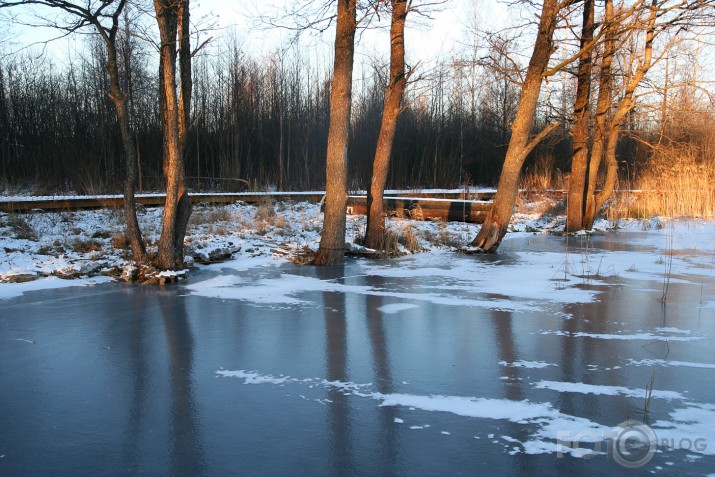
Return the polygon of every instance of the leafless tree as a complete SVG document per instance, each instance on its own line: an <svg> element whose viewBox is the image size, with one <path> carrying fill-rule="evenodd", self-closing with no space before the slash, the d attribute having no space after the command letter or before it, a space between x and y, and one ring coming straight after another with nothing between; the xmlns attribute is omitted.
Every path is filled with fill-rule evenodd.
<svg viewBox="0 0 715 477"><path fill-rule="evenodd" d="M135 192L137 177L137 153L130 122L127 92L121 87L117 54L117 35L119 31L119 20L127 4L127 0L73 2L62 0L18 0L16 1L0 1L0 8L19 6L40 7L39 18L46 26L50 26L69 34L88 28L93 29L98 33L105 45L107 55L106 68L110 81L109 97L115 106L125 158L126 175L124 183L124 212L126 227L126 235L131 247L133 260L145 261L147 257L136 215ZM68 15L67 20L55 19L48 13L47 9L61 10Z"/></svg>
<svg viewBox="0 0 715 477"><path fill-rule="evenodd" d="M544 0L541 11L535 43L523 83L518 107L515 118L511 126L511 136L497 190L491 209L481 229L471 245L482 251L494 252L498 247L505 234L512 215L518 191L518 183L522 166L528 155L542 139L557 127L559 123L551 123L533 138L529 138L531 132L542 83L545 76L554 47L553 35L563 8L569 3L562 3L557 0Z"/></svg>
<svg viewBox="0 0 715 477"><path fill-rule="evenodd" d="M446 0L430 2L417 2L413 4L412 0L389 0L389 10L391 15L390 38L390 55L389 78L385 92L381 124L372 167L372 173L367 198L367 223L365 239L365 245L370 248L377 249L384 249L385 229L383 213L383 200L385 186L387 179L399 115L403 110L403 100L408 81L414 69L406 70L405 55L405 26L407 15L411 12L422 15L427 17L430 10L442 6ZM383 4L388 5L387 0L381 0Z"/></svg>
<svg viewBox="0 0 715 477"><path fill-rule="evenodd" d="M581 226L581 219L585 205L584 192L587 188L585 184L588 176L590 123L591 115L591 87L593 48L588 47L593 41L595 26L595 0L583 0L583 16L580 40L580 54L578 66L576 95L573 114L573 125L571 129L573 148L570 184L567 206L567 231L580 230ZM577 223L572 223L577 219Z"/></svg>
<svg viewBox="0 0 715 477"><path fill-rule="evenodd" d="M711 0L673 1L641 0L614 8L612 1L606 0L601 28L602 44L601 49L599 91L593 122L593 141L590 146L583 132L588 130L589 113L582 116L582 105L586 104L586 110L591 110L585 97L577 98L574 116L574 156L569 188L569 203L567 213L567 231L572 231L591 228L598 212L613 193L618 177L618 160L616 156L619 138L629 115L635 108L638 98L638 90L655 64L668 57L669 52L674 45L694 37L688 32L708 22L708 9L712 8ZM612 63L618 50L623 58L618 76L623 79L617 85ZM600 168L605 164L605 177L597 193L597 184ZM584 32L587 36L586 41L591 38L584 22Z"/></svg>
<svg viewBox="0 0 715 477"><path fill-rule="evenodd" d="M367 198L367 224L365 240L365 245L370 248L383 250L385 233L383 210L383 199L385 185L387 178L398 117L402 108L402 102L408 78L405 69L405 42L404 35L406 18L409 12L407 0L391 0L390 57L390 76L385 95L381 126L374 159L372 176Z"/></svg>

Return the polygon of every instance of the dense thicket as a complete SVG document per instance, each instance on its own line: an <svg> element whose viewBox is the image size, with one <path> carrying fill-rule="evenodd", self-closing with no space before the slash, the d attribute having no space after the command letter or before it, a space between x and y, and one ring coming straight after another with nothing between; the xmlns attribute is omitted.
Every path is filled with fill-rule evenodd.
<svg viewBox="0 0 715 477"><path fill-rule="evenodd" d="M317 56L307 48L295 46L262 56L251 55L238 39L230 37L215 41L194 58L193 111L186 152L187 185L193 190L236 190L274 188L285 190L322 189L325 185L325 162L331 77L331 59ZM42 193L73 191L80 193L120 192L125 172L116 117L110 98L104 47L96 40L89 40L85 49L59 60L27 54L0 59L0 190ZM468 184L495 184L501 170L520 88L494 72L454 58L421 65L406 93L405 110L399 117L387 187L457 187ZM140 173L139 191L163 189L161 127L159 107L156 52L132 36L123 36L118 43L123 89L128 91L132 123L139 155ZM380 125L388 69L386 58L357 64L349 161L349 188L367 188ZM619 163L623 177L633 180L634 172L640 172L654 151L643 142L662 144L661 136L685 122L659 120L658 100L650 107L643 107L629 116L624 128L628 133L619 142ZM554 134L531 155L523 170L545 187L565 187L560 179L570 168L571 148L569 134ZM551 83L542 94L534 132L556 118L568 125L575 80L567 75L560 81ZM680 96L671 92L668 96L668 111L694 111L697 105L670 105Z"/></svg>
<svg viewBox="0 0 715 477"><path fill-rule="evenodd" d="M325 187L325 159L330 91L330 61L311 58L297 46L262 57L250 56L237 40L219 41L194 59L194 104L186 155L186 178L190 189L238 190L247 188L312 189ZM124 173L116 119L107 93L109 89L103 49L96 41L90 41L85 51L67 56L64 65L50 59L23 54L0 62L0 157L3 187L39 192L74 191L81 193L119 192ZM466 180L475 183L494 183L500 170L517 93L509 84L486 80L479 90L474 89L474 76L467 78L455 63L446 61L423 71L425 79L408 88L406 109L399 122L387 186L457 186ZM140 190L161 189L161 128L154 52L128 37L119 42L121 75L129 98L140 163ZM386 65L375 61L361 66L363 73L355 92L349 161L351 188L367 187L379 129L387 74Z"/></svg>

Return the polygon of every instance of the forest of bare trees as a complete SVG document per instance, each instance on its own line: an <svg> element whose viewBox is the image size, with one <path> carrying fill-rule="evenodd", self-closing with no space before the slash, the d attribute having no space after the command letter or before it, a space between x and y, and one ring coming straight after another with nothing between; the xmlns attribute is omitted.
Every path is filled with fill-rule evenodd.
<svg viewBox="0 0 715 477"><path fill-rule="evenodd" d="M222 43L211 56L198 56L194 63L194 119L189 136L186 172L190 189L237 190L272 187L287 190L323 188L329 102L329 72L305 62L301 51L278 52L266 58L253 58L236 43ZM1 71L0 120L2 124L2 177L9 190L24 187L42 193L74 191L82 193L119 192L124 173L120 142L110 101L101 46L96 45L61 68L54 60L26 55L3 59ZM473 111L455 91L454 70L447 61L436 66L435 82L428 87L435 96L415 98L414 105L404 112L398 125L389 184L395 186L456 186L467 176L475 183L493 183L499 172L499 161L504 149L500 106L486 102ZM161 188L161 129L158 107L156 70L148 68L145 52L128 52L120 45L121 55L136 54L135 63L122 63L122 77L130 94L130 104L140 159L139 190L149 191ZM384 65L370 65L370 75L355 93L350 170L351 186L366 187L379 129L382 108ZM442 165L434 169L435 159Z"/></svg>
<svg viewBox="0 0 715 477"><path fill-rule="evenodd" d="M236 35L226 34L193 58L193 116L187 140L186 168L187 182L191 189L233 190L275 188L286 190L323 189L332 69L298 46L280 47L263 57L250 54ZM99 38L88 37L85 48L61 60L27 51L3 56L0 62L0 112L3 187L38 193L73 192L85 193L120 192L124 174L120 139L113 107L109 97L110 81L106 72L107 52ZM494 73L484 72L482 91L470 91L475 74L453 57L435 62L424 75L429 77L407 91L406 108L398 124L387 186L454 187L466 180L476 184L493 184L498 177L517 97L513 85L492 82ZM161 131L155 51L133 32L131 20L124 16L118 36L119 69L123 88L127 93L139 159L138 191L149 191L162 189ZM359 83L354 90L349 175L351 188L367 188L381 119L385 85L390 75L385 60L375 59L360 65Z"/></svg>

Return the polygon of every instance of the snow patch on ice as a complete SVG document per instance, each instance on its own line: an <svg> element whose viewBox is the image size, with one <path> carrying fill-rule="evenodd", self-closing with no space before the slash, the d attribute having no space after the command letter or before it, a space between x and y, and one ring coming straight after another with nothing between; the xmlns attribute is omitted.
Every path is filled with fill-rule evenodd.
<svg viewBox="0 0 715 477"><path fill-rule="evenodd" d="M511 254L517 259L508 261L484 261L474 257L460 257L456 259L452 256L438 253L400 260L400 267L368 263L361 266L367 275L391 278L433 278L440 284L434 286L435 290L448 291L457 296L460 291L483 293L539 302L572 303L585 303L594 301L597 292L572 286L581 283L581 279L571 277L557 286L553 284L554 266L563 261L562 254L542 252L519 252Z"/></svg>
<svg viewBox="0 0 715 477"><path fill-rule="evenodd" d="M647 359L637 360L629 359L628 364L635 366L648 366L679 367L704 368L709 369L715 369L715 364L706 363L690 362L656 359Z"/></svg>
<svg viewBox="0 0 715 477"><path fill-rule="evenodd" d="M391 304L387 304L382 306L376 309L385 314L394 314L403 311L415 308L418 308L418 305L413 304L409 303L395 303Z"/></svg>
<svg viewBox="0 0 715 477"><path fill-rule="evenodd" d="M681 443L689 443L688 451L706 455L715 455L715 409L715 405L702 403L686 403L689 407L677 409L669 413L671 421L659 420L651 425L656 433L660 442L667 442L669 446L678 449Z"/></svg>
<svg viewBox="0 0 715 477"><path fill-rule="evenodd" d="M322 280L317 278L283 273L278 278L266 278L247 283L231 276L209 279L186 286L195 295L213 298L243 300L257 305L277 303L295 305L305 304L310 301L295 297L298 295L311 292L335 292L388 297L414 301L422 301L440 305L478 307L497 310L518 311L536 311L540 309L537 305L508 299L493 298L477 299L455 296L451 294L394 292L363 285L348 285L332 280Z"/></svg>
<svg viewBox="0 0 715 477"><path fill-rule="evenodd" d="M571 337L582 337L595 339L614 340L643 340L656 341L660 340L667 341L694 341L703 339L702 337L694 336L676 336L661 334L646 333L626 334L604 334L596 333L574 332L569 332L558 330L542 330L539 334L546 335L551 335Z"/></svg>
<svg viewBox="0 0 715 477"><path fill-rule="evenodd" d="M220 376L240 378L244 379L244 384L269 384L282 385L295 380L287 376L277 377L270 375L265 375L255 372L249 372L241 370L233 371L220 370L215 373Z"/></svg>
<svg viewBox="0 0 715 477"><path fill-rule="evenodd" d="M28 282L16 283L8 283L0 284L0 299L8 299L17 297L29 292L43 290L65 288L81 286L90 286L114 281L108 277L97 277L82 279L66 280L56 277L48 277Z"/></svg>
<svg viewBox="0 0 715 477"><path fill-rule="evenodd" d="M553 390L562 393L574 393L615 396L619 395L636 398L644 398L648 395L648 391L644 389L633 389L621 386L596 385L577 382L547 381L543 380L532 384L536 388ZM651 396L655 398L671 400L675 399L682 400L687 398L676 391L652 390Z"/></svg>
<svg viewBox="0 0 715 477"><path fill-rule="evenodd" d="M525 423L530 420L545 417L554 417L558 415L558 411L554 410L550 403L532 403L526 400L522 401L514 401L499 399L436 395L390 394L385 395L374 393L373 397L381 401L380 406L411 407L426 411L446 412L467 417L483 418L508 420L514 422Z"/></svg>
<svg viewBox="0 0 715 477"><path fill-rule="evenodd" d="M545 368L551 366L556 366L558 365L539 361L530 361L520 360L510 363L503 361L498 361L500 365L509 367L520 368L540 369Z"/></svg>
<svg viewBox="0 0 715 477"><path fill-rule="evenodd" d="M656 331L660 333L668 333L683 334L688 335L692 333L692 331L691 330L681 329L674 327L659 327L661 328L656 328Z"/></svg>

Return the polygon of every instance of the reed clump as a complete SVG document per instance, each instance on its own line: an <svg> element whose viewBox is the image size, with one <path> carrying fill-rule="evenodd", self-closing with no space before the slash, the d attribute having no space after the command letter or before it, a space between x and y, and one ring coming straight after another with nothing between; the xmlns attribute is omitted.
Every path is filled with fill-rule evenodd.
<svg viewBox="0 0 715 477"><path fill-rule="evenodd" d="M652 155L636 178L635 187L637 191L637 199L629 204L629 216L644 217L655 215L663 215L671 217L713 217L715 210L715 145L706 140L704 143L692 142L670 144L666 146L655 147Z"/></svg>
<svg viewBox="0 0 715 477"><path fill-rule="evenodd" d="M520 191L533 192L542 192L567 189L568 183L568 177L556 165L556 159L552 154L544 153L540 153L531 165L525 168L520 179L519 187Z"/></svg>

